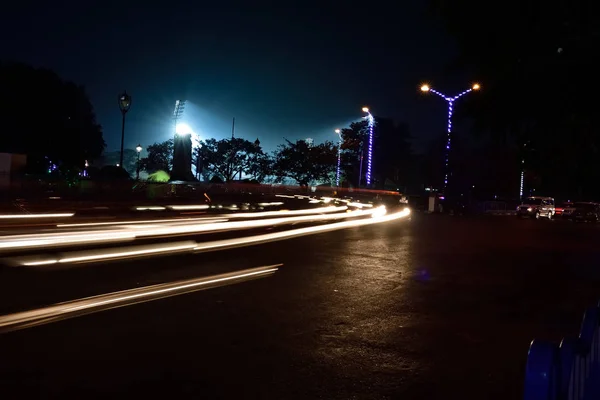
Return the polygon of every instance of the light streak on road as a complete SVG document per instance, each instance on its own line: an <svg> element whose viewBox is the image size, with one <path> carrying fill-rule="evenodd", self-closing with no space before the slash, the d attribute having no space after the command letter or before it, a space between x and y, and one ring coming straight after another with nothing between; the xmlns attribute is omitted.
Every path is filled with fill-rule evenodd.
<svg viewBox="0 0 600 400"><path fill-rule="evenodd" d="M198 222L213 220L223 221L223 218L230 219L262 218L267 217L280 217L292 215L310 215L331 213L344 211L348 208L346 206L312 208L308 209L279 211L251 212L221 215L214 217L182 218L143 220L116 221L106 222L77 223L65 224L58 224L57 228L86 227L95 227L115 225L149 224L162 223Z"/></svg>
<svg viewBox="0 0 600 400"><path fill-rule="evenodd" d="M304 222L326 221L331 220L370 216L375 211L371 210L358 210L345 213L334 213L319 215L308 215L292 217L276 218L245 221L192 224L158 227L149 227L138 229L123 230L123 226L119 230L91 231L87 231L30 235L16 235L0 237L0 250L28 249L52 246L56 247L82 244L87 243L98 243L125 240L133 240L137 238L162 237L168 236L196 234L211 232L247 229Z"/></svg>
<svg viewBox="0 0 600 400"><path fill-rule="evenodd" d="M309 209L291 210L270 211L258 212L239 213L233 214L225 214L221 216L228 218L252 218L275 217L294 215L319 214L339 212L347 210L348 206L329 206L327 207L313 208Z"/></svg>
<svg viewBox="0 0 600 400"><path fill-rule="evenodd" d="M117 241L126 241L133 240L137 237L134 232L121 231L99 232L73 233L57 234L19 235L0 237L0 250L12 250L17 249L47 247L65 245L74 245L98 243L105 243Z"/></svg>
<svg viewBox="0 0 600 400"><path fill-rule="evenodd" d="M75 252L71 252L59 257L53 258L43 259L39 257L24 257L13 261L18 265L34 267L50 265L60 263L78 263L137 258L148 256L154 256L164 254L173 255L177 253L193 250L198 244L194 241L171 243L165 245L153 244L155 245L132 246L123 248L111 249L90 250Z"/></svg>
<svg viewBox="0 0 600 400"><path fill-rule="evenodd" d="M262 244L309 235L356 227L375 224L392 221L408 217L411 213L410 209L406 208L404 210L396 213L378 216L374 216L373 218L340 222L322 226L315 226L295 229L287 231L258 235L247 237L230 239L201 243L195 248L196 252L216 251Z"/></svg>
<svg viewBox="0 0 600 400"><path fill-rule="evenodd" d="M93 313L165 298L218 287L244 282L249 280L267 277L275 273L282 264L277 264L238 271L231 273L155 285L115 292L71 301L33 310L0 316L0 333L4 333L33 327Z"/></svg>
<svg viewBox="0 0 600 400"><path fill-rule="evenodd" d="M221 240L198 243L190 241L162 245L142 246L133 246L114 249L104 249L65 253L57 256L44 258L40 257L20 257L3 260L10 265L32 267L42 267L55 264L84 263L159 255L169 255L179 252L186 252L190 251L201 252L215 251L261 244L314 234L322 233L336 230L376 224L405 218L410 215L410 209L407 208L397 213L387 214L385 207L378 207L372 213L372 218L340 222L327 225L293 229L288 231Z"/></svg>
<svg viewBox="0 0 600 400"><path fill-rule="evenodd" d="M55 213L53 214L16 214L0 215L0 219L27 219L48 218L65 218L72 217L75 213Z"/></svg>
<svg viewBox="0 0 600 400"><path fill-rule="evenodd" d="M169 208L173 210L179 211L180 210L184 211L193 210L201 210L208 209L210 205L203 204L201 205L180 205L166 206Z"/></svg>
<svg viewBox="0 0 600 400"><path fill-rule="evenodd" d="M84 227L96 227L116 225L123 225L146 224L168 223L193 222L198 223L207 222L224 222L229 220L218 217L202 217L200 218L176 218L162 219L140 220L119 221L105 222L82 223L62 224L55 225L59 228Z"/></svg>

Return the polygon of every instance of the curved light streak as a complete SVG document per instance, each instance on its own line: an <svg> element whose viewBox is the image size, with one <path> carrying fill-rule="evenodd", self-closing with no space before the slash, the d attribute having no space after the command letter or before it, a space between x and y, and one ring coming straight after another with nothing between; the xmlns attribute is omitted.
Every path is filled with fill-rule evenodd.
<svg viewBox="0 0 600 400"><path fill-rule="evenodd" d="M156 227L152 226L146 226L132 227L122 226L117 230L90 231L26 235L17 235L0 237L0 251L46 247L63 247L71 245L78 245L88 243L99 243L124 240L133 240L139 238L160 237L234 230L239 230L269 226L306 222L334 220L368 216L372 214L374 210L356 210L344 213L332 213L317 215L304 215L300 216L243 221L208 223L195 223ZM346 206L339 207L323 207L322 210L347 210ZM268 212L264 213L247 213L250 214L261 214L276 215L281 212ZM305 210L294 210L287 213L305 213Z"/></svg>
<svg viewBox="0 0 600 400"><path fill-rule="evenodd" d="M4 333L33 327L93 313L165 298L247 281L270 276L275 273L282 264L279 264L238 271L231 273L155 285L115 292L71 301L29 311L0 316L0 333Z"/></svg>
<svg viewBox="0 0 600 400"><path fill-rule="evenodd" d="M387 214L386 207L382 206L370 211L372 218L339 222L325 225L294 229L287 231L237 238L197 243L192 241L146 246L133 246L120 248L102 249L63 253L57 256L44 258L38 257L20 257L3 260L12 266L41 267L57 264L87 263L135 258L159 255L170 255L180 252L203 252L223 250L261 244L314 234L349 228L376 224L405 218L410 215L410 209L406 208L398 213Z"/></svg>

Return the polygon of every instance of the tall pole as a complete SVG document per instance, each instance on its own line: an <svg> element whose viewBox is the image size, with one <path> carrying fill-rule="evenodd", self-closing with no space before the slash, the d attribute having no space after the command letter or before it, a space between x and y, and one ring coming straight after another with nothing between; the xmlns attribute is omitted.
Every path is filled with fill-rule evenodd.
<svg viewBox="0 0 600 400"><path fill-rule="evenodd" d="M359 189L361 187L362 179L363 159L363 152L362 145L361 143L360 155L360 159L359 176L358 185Z"/></svg>
<svg viewBox="0 0 600 400"><path fill-rule="evenodd" d="M232 124L232 139L234 139L235 125L235 117L233 117Z"/></svg>
<svg viewBox="0 0 600 400"><path fill-rule="evenodd" d="M140 153L138 150L137 157L137 164L136 179L139 180L140 170Z"/></svg>
<svg viewBox="0 0 600 400"><path fill-rule="evenodd" d="M520 182L519 199L522 200L524 195L524 182L525 162L525 158L524 160L525 155L523 153L523 158L521 159L521 163ZM523 147L523 151L525 150L526 144L524 144Z"/></svg>
<svg viewBox="0 0 600 400"><path fill-rule="evenodd" d="M368 114L366 117L368 123L369 139L369 143L367 157L367 166L366 179L367 187L370 187L372 178L372 166L373 144L374 129L375 121L373 116L370 112L368 107L363 107L362 111ZM361 168L362 166L362 160L361 162Z"/></svg>
<svg viewBox="0 0 600 400"><path fill-rule="evenodd" d="M119 166L123 169L124 142L125 122L126 113L130 110L131 104L132 99L130 95L125 91L118 96L118 104L122 114L122 131L121 140L120 155L120 159Z"/></svg>
<svg viewBox="0 0 600 400"><path fill-rule="evenodd" d="M450 174L449 163L449 157L451 145L452 123L452 119L454 108L454 102L458 99L466 94L480 89L480 84L475 84L470 88L454 96L447 96L444 94L429 87L429 86L425 84L421 86L421 91L426 92L431 92L439 96L445 100L448 104L447 129L445 152L445 162L444 185L444 192L446 191L448 184Z"/></svg>
<svg viewBox="0 0 600 400"><path fill-rule="evenodd" d="M120 160L119 165L122 169L123 167L124 145L124 141L125 123L125 118L126 112L123 112L122 110L122 133L121 137L120 156Z"/></svg>
<svg viewBox="0 0 600 400"><path fill-rule="evenodd" d="M336 187L339 187L340 183L340 179L341 159L341 151L342 141L341 130L336 128L335 133L339 136L338 149L337 165L336 174Z"/></svg>

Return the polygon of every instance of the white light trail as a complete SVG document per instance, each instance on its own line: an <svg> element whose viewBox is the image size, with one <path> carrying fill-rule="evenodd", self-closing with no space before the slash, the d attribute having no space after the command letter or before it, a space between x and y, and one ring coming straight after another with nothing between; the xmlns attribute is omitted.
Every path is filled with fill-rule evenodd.
<svg viewBox="0 0 600 400"><path fill-rule="evenodd" d="M348 207L344 206L335 207L325 207L296 210L267 211L263 212L255 212L239 213L220 215L213 217L183 218L158 219L146 220L113 221L109 222L76 223L66 224L58 224L57 228L88 227L118 225L147 224L164 223L195 222L200 223L203 221L213 220L224 221L223 218L232 219L258 218L269 217L281 217L291 215L308 215L329 213L345 211Z"/></svg>
<svg viewBox="0 0 600 400"><path fill-rule="evenodd" d="M41 259L38 257L27 257L16 260L16 264L24 266L39 266L50 265L60 263L74 263L91 262L143 257L164 254L172 255L179 252L189 251L195 248L198 244L194 241L185 241L187 242L171 243L164 245L156 245L132 246L124 248L92 250L68 253L61 257L46 259Z"/></svg>
<svg viewBox="0 0 600 400"><path fill-rule="evenodd" d="M0 219L26 219L47 218L65 218L72 217L75 213L55 213L53 214L16 214L0 215Z"/></svg>
<svg viewBox="0 0 600 400"><path fill-rule="evenodd" d="M135 246L113 249L103 249L64 253L55 257L44 259L40 257L20 257L3 260L10 265L18 266L35 267L59 264L94 262L127 258L133 258L156 255L167 255L189 251L204 252L215 251L261 244L314 234L349 228L376 224L405 218L410 215L410 209L406 208L402 211L387 215L385 207L379 207L370 212L373 218L345 221L322 226L315 226L253 236L198 243L191 241L172 243L165 245Z"/></svg>
<svg viewBox="0 0 600 400"><path fill-rule="evenodd" d="M167 206L167 207L177 211L180 210L200 210L209 209L209 205L203 204L201 205L179 205Z"/></svg>
<svg viewBox="0 0 600 400"><path fill-rule="evenodd" d="M175 218L163 219L141 220L118 221L106 222L80 223L65 224L61 224L55 225L59 228L86 227L120 225L148 224L167 223L176 223L193 222L197 223L210 222L224 222L229 220L216 217L203 217L199 218Z"/></svg>
<svg viewBox="0 0 600 400"><path fill-rule="evenodd" d="M275 273L282 264L277 264L238 271L231 273L155 285L115 292L71 301L33 310L0 316L0 333L4 333L59 321L70 318L107 310L141 303L193 292L242 282L254 279L270 276Z"/></svg>
<svg viewBox="0 0 600 400"><path fill-rule="evenodd" d="M301 228L285 231L247 237L222 240L203 243L199 243L194 251L201 252L216 251L262 244L294 238L309 235L350 228L388 222L408 217L411 213L410 209L406 208L404 210L396 213L374 217L370 219L366 219L347 221L321 226L316 226Z"/></svg>
<svg viewBox="0 0 600 400"><path fill-rule="evenodd" d="M228 218L257 218L277 216L295 215L316 214L331 213L345 211L347 208L347 206L329 206L327 207L323 207L307 209L293 210L268 211L260 212L237 213L235 214L225 214L221 217Z"/></svg>
<svg viewBox="0 0 600 400"><path fill-rule="evenodd" d="M87 243L98 243L123 240L133 240L137 238L159 237L233 230L239 230L303 222L322 221L370 216L374 210L358 210L345 213L333 213L318 215L305 215L301 216L244 221L211 223L198 223L172 226L150 227L124 230L123 225L118 230L90 231L73 232L56 234L56 233L30 235L16 235L0 237L0 250L12 250L17 249L75 245ZM325 207L321 210L348 210L344 207ZM302 214L307 210L295 210ZM247 213L251 214L266 214L271 215L270 213ZM280 212L274 212L276 216Z"/></svg>

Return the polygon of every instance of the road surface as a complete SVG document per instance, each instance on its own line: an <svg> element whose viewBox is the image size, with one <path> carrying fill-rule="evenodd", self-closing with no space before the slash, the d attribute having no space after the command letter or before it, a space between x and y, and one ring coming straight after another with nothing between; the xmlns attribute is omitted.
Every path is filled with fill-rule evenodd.
<svg viewBox="0 0 600 400"><path fill-rule="evenodd" d="M274 264L283 264L275 274L266 278L115 309L0 335L0 388L14 398L116 397L167 396L171 398L379 399L383 398L424 399L507 399L521 396L527 347L533 337L556 339L577 332L584 308L600 298L600 225L524 220L508 217L469 218L416 214L411 219L359 227L226 251L81 265L60 269L3 268L0 277L3 314L98 294Z"/></svg>

